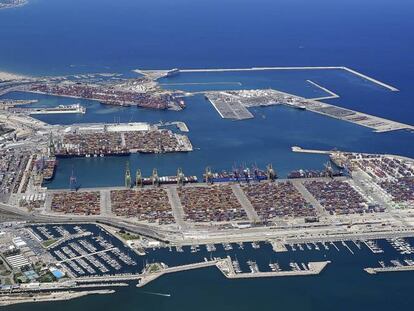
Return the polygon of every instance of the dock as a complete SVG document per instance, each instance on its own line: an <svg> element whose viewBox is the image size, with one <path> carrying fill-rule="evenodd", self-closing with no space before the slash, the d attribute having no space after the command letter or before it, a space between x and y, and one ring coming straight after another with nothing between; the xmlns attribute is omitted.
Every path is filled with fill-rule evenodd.
<svg viewBox="0 0 414 311"><path fill-rule="evenodd" d="M390 267L386 267L368 268L364 268L364 272L365 271L370 274L374 274L386 272L399 272L410 271L414 271L414 266L392 266Z"/></svg>
<svg viewBox="0 0 414 311"><path fill-rule="evenodd" d="M222 259L220 258L207 261L174 267L162 268L159 271L151 273L149 272L142 274L138 284L135 286L139 287L143 287L152 281L166 274L203 268L216 266L223 274L226 278L233 279L251 278L293 276L307 276L320 274L331 261L313 262L308 262L308 269L301 270L281 271L246 273L236 273L235 271L230 257Z"/></svg>
<svg viewBox="0 0 414 311"><path fill-rule="evenodd" d="M272 246L273 251L276 252L287 252L288 250L285 244L281 241L276 241L272 240L270 242Z"/></svg>
<svg viewBox="0 0 414 311"><path fill-rule="evenodd" d="M210 95L208 99L213 106L222 118L228 119L241 120L254 118L253 114L244 106L240 103L236 101L229 101L225 102L220 100Z"/></svg>
<svg viewBox="0 0 414 311"><path fill-rule="evenodd" d="M227 258L218 262L217 266L223 274L226 277L230 279L258 278L269 277L276 277L299 276L304 276L317 275L321 273L324 269L331 261L313 262L308 262L308 269L300 270L279 271L263 272L258 271L254 273L236 273L232 264L231 260L228 256Z"/></svg>
<svg viewBox="0 0 414 311"><path fill-rule="evenodd" d="M309 149L305 149L301 147L297 146L294 146L290 149L292 149L292 152L306 153L317 154L324 154L329 155L333 152L331 151L321 150Z"/></svg>
<svg viewBox="0 0 414 311"><path fill-rule="evenodd" d="M372 129L376 132L386 132L404 129L414 131L414 126L409 124L402 123L334 105L320 101L321 98L310 99L273 89L265 90L233 90L204 92L205 96L217 111L222 118L237 120L249 119L254 117L249 108L262 106L281 105L300 110L313 112L325 116L348 122ZM333 94L322 99L332 98L336 98L336 94L324 88L323 89Z"/></svg>
<svg viewBox="0 0 414 311"><path fill-rule="evenodd" d="M177 266L173 267L164 268L159 271L152 273L146 273L142 274L138 284L137 283L136 287L142 287L146 285L150 282L158 278L163 275L171 273L175 273L178 272L191 270L208 267L216 266L219 261L220 260L209 260L211 261L207 261L190 264Z"/></svg>

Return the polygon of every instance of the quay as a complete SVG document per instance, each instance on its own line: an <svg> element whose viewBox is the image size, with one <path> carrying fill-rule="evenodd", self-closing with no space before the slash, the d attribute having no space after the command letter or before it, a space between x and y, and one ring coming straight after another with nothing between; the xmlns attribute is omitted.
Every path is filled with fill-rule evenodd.
<svg viewBox="0 0 414 311"><path fill-rule="evenodd" d="M308 99L303 97L273 89L262 89L260 90L238 90L216 91L204 92L206 98L213 106L222 118L237 120L249 119L254 117L248 108L263 106L280 105L284 105L296 109L309 111L372 129L376 132L386 132L404 129L414 131L414 126L375 116L312 99Z"/></svg>
<svg viewBox="0 0 414 311"><path fill-rule="evenodd" d="M148 284L148 283L165 274L178 272L191 270L208 267L215 266L223 259L215 259L217 260L213 260L196 263L165 268L159 270L159 271L152 273L144 273L136 286L138 287L142 287Z"/></svg>
<svg viewBox="0 0 414 311"><path fill-rule="evenodd" d="M226 278L231 279L253 278L272 277L302 276L317 275L321 273L330 262L331 261L313 262L308 262L308 269L301 270L281 271L264 272L246 273L236 273L232 264L231 258L228 257L223 259L220 258L212 260L197 263L165 268L160 268L160 270L152 273L148 272L141 275L141 278L136 286L139 287L143 287L152 281L166 274L203 268L215 266L221 271Z"/></svg>
<svg viewBox="0 0 414 311"><path fill-rule="evenodd" d="M414 266L393 266L389 267L385 267L369 268L364 268L364 271L370 274L374 274L386 272L399 272L410 271L414 271Z"/></svg>
<svg viewBox="0 0 414 311"><path fill-rule="evenodd" d="M304 153L319 154L324 154L328 155L332 154L333 151L316 150L312 149L305 149L301 147L297 146L292 146L292 152Z"/></svg>
<svg viewBox="0 0 414 311"><path fill-rule="evenodd" d="M263 272L258 271L253 273L236 273L235 271L230 257L217 262L217 266L223 274L226 277L230 279L256 278L271 277L303 276L316 275L321 273L324 269L332 261L312 262L308 262L308 269L298 270L281 271Z"/></svg>
<svg viewBox="0 0 414 311"><path fill-rule="evenodd" d="M276 252L287 252L288 250L284 242L280 241L271 240L270 242L272 246L273 251Z"/></svg>

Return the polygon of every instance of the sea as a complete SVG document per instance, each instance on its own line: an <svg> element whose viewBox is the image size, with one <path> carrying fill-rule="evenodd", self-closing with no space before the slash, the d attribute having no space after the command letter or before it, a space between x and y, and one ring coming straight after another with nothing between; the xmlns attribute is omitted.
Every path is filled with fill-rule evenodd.
<svg viewBox="0 0 414 311"><path fill-rule="evenodd" d="M135 76L133 69L209 68L238 68L268 66L347 66L398 88L400 92L394 92L340 70L241 72L211 73L185 73L159 81L164 87L192 91L248 88L274 88L309 98L324 96L324 92L306 81L311 80L338 94L339 98L326 101L333 104L414 125L414 109L412 85L414 78L414 3L406 0L331 1L327 0L212 0L208 1L194 0L31 0L23 7L0 11L0 70L30 75L62 75L88 73L119 73L129 77ZM39 99L35 106L52 106L79 102L87 108L87 114L66 116L38 115L40 120L53 124L68 124L83 122L136 122L185 121L190 129L189 136L195 148L192 153L95 158L60 159L55 178L47 187L56 189L69 187L69 177L73 171L81 187L122 185L127 160L133 171L139 168L148 176L154 167L163 175L173 175L180 166L187 175L201 176L207 165L215 170L228 170L240 166L265 166L271 162L281 178L294 169L322 169L328 157L290 152L293 145L311 149L354 151L395 154L414 157L414 133L407 131L380 133L353 124L282 106L252 108L255 118L243 121L223 120L201 93L186 99L187 108L180 112L104 106L97 102L23 93L11 93L2 98ZM227 280L216 269L204 269L165 276L149 284L145 291L171 293L170 297L150 295L134 287L118 289L114 295L84 297L73 301L19 305L3 308L7 310L96 310L107 308L114 310L338 310L381 310L409 308L414 304L410 287L413 273L393 273L371 276L351 261L347 263L332 257L332 262L320 276L245 280ZM164 255L158 254L160 262Z"/></svg>

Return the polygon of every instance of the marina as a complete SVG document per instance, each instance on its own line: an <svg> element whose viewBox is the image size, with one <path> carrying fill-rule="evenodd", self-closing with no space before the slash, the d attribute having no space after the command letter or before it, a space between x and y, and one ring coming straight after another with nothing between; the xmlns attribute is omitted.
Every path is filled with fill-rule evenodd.
<svg viewBox="0 0 414 311"><path fill-rule="evenodd" d="M63 224L59 225L33 225L29 227L35 237L41 241L61 239L65 236L69 238L47 250L63 268L67 274L76 278L77 282L98 282L105 276L107 282L136 279L141 279L138 286L142 287L151 281L165 274L213 266L217 266L227 278L250 278L307 275L319 274L334 259L334 266L339 264L348 257L359 257L362 266L382 262L391 262L392 266L387 266L376 268L370 272L401 271L411 270L414 262L403 250L410 249L414 242L413 238L406 238L352 241L346 240L322 242L308 242L286 243L285 252L280 252L274 249L270 242L234 243L177 246L176 250L160 245L156 247L144 246L146 254L142 257L124 244L117 238L101 227L93 224L85 224L73 225ZM87 235L73 235L82 233Z"/></svg>

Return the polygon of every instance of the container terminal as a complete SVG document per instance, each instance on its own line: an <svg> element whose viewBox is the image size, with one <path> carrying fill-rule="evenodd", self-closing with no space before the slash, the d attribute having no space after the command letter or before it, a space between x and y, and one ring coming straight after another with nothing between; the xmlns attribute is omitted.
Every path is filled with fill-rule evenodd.
<svg viewBox="0 0 414 311"><path fill-rule="evenodd" d="M125 106L130 106L161 110L181 110L185 108L185 103L183 99L182 92L164 90L154 81L145 77L141 78L123 79L116 76L116 74L111 74L103 76L104 74L89 74L85 75L60 76L48 77L24 77L17 79L13 79L0 85L0 96L14 91L43 94L73 98L94 100L106 105Z"/></svg>
<svg viewBox="0 0 414 311"><path fill-rule="evenodd" d="M250 112L248 108L259 106L282 105L301 110L306 110L359 125L370 128L377 132L385 132L404 129L414 131L414 126L411 125L389 120L371 115L325 103L315 99L309 99L271 89L266 90L249 90L227 91L218 91L204 92L206 97L217 111L221 117L226 119L241 120L254 118L254 115Z"/></svg>

